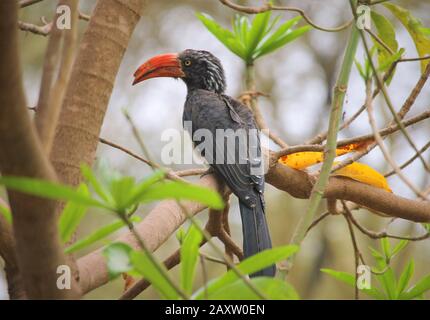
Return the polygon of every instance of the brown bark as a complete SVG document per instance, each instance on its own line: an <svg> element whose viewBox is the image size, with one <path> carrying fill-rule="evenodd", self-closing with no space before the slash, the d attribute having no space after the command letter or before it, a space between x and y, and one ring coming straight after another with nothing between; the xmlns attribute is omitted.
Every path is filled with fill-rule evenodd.
<svg viewBox="0 0 430 320"><path fill-rule="evenodd" d="M21 70L19 61L17 15L17 1L0 1L0 10L0 64L0 148L4 151L0 153L0 170L3 175L18 175L44 179L52 181L56 179L55 174L47 159L44 155L34 126L29 117L22 85ZM31 298L41 299L46 298L64 299L77 297L77 288L74 282L71 290L59 290L56 285L57 277L57 267L66 263L62 248L59 244L55 211L55 202L15 192L8 191L9 202L13 213L13 231L16 242L16 255L27 296Z"/></svg>
<svg viewBox="0 0 430 320"><path fill-rule="evenodd" d="M140 0L104 0L98 2L82 40L67 89L56 132L51 154L51 159L60 180L66 184L76 185L81 181L80 168L81 163L92 164L95 156L100 130L113 87L114 81L120 64L130 38L136 24L139 20L144 1Z"/></svg>
<svg viewBox="0 0 430 320"><path fill-rule="evenodd" d="M15 241L13 235L12 228L9 222L0 213L0 255L3 259L5 263L5 271L8 288L9 298L12 300L25 298L25 292L22 281L15 253ZM3 204L1 198L0 200L0 204Z"/></svg>
<svg viewBox="0 0 430 320"><path fill-rule="evenodd" d="M104 0L98 2L82 39L67 87L59 117L50 157L59 179L64 183L77 186L81 181L80 166L83 162L92 165L98 143L98 138L113 87L115 78L132 33L140 17L140 13L143 7L144 1L140 0L127 1L123 0ZM75 277L79 280L79 275L74 265L73 270ZM61 210L62 206L58 205L57 210Z"/></svg>
<svg viewBox="0 0 430 320"><path fill-rule="evenodd" d="M78 0L61 0L58 5L68 5L71 11L71 30L58 30L55 22L53 25L46 52L41 86L35 119L35 124L45 153L49 154L54 137L55 130L58 120L65 91L70 75L74 59L78 28L77 24L78 20ZM58 77L55 77L56 72L59 65ZM54 20L59 17L57 13Z"/></svg>

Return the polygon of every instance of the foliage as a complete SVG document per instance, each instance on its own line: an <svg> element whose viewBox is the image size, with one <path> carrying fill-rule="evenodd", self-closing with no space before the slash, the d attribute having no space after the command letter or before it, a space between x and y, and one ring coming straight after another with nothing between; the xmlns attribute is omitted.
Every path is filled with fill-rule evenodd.
<svg viewBox="0 0 430 320"><path fill-rule="evenodd" d="M396 277L395 273L390 264L393 258L399 254L408 244L408 240L400 240L392 249L388 238L384 238L380 240L381 250L379 251L373 248L370 248L371 253L377 264L372 271L372 273L378 285L370 288L361 290L367 295L376 299L400 300L423 299L426 292L430 291L430 274L420 279L412 286L409 285L414 273L414 260L411 258L398 277ZM340 281L345 283L353 287L355 286L355 275L345 272L336 271L331 269L322 269L323 272L328 274Z"/></svg>
<svg viewBox="0 0 430 320"><path fill-rule="evenodd" d="M391 11L391 12L403 25L406 28L415 44L419 57L424 57L430 54L430 39L428 36L428 29L424 28L420 20L413 16L410 11L397 5L390 3L384 3L384 6ZM425 68L429 61L429 60L421 60L421 68L423 72Z"/></svg>
<svg viewBox="0 0 430 320"><path fill-rule="evenodd" d="M192 293L194 285L194 276L199 255L199 245L202 239L202 234L193 224L184 236L180 250L181 270L180 288L193 299L259 299L256 293L232 270L214 279ZM117 276L122 273L127 272L134 276L141 276L149 280L162 298L169 299L178 299L175 288L151 262L146 253L134 250L125 244L121 243L114 243L104 249L104 254L108 260L109 273L113 276ZM284 246L267 250L248 258L236 265L237 269L244 275L251 274L290 256L299 250L297 246ZM257 277L249 280L262 294L271 299L298 299L298 295L291 285L278 279L263 277Z"/></svg>
<svg viewBox="0 0 430 320"><path fill-rule="evenodd" d="M20 177L0 177L0 183L10 189L56 200L68 201L59 220L59 229L62 242L68 242L82 220L88 208L94 206L116 214L120 219L100 228L66 248L65 253L76 252L106 237L126 225L140 220L136 217L130 217L140 203L169 198L195 200L216 209L223 209L223 201L216 192L183 182L164 180L165 176L164 171L156 171L141 182L136 183L133 178L113 175L104 183L97 179L92 170L86 166L82 166L82 173L86 180L77 189L57 183L36 179ZM187 233L181 235L181 267L180 288L185 296L190 296L194 299L246 299L256 299L260 297L247 283L231 270L217 278L193 293L195 273L199 256L199 249L203 236L199 228L192 224ZM110 278L115 278L120 274L128 272L133 275L148 279L163 299L180 299L178 287L168 275L166 267L153 257L151 253L143 248L135 250L126 244L114 242L106 246L103 250ZM251 274L290 256L298 250L297 246L286 246L264 251L239 263L236 267L243 276ZM298 296L293 287L285 282L272 278L261 277L248 280L260 294L273 299L297 299Z"/></svg>
<svg viewBox="0 0 430 320"><path fill-rule="evenodd" d="M165 173L161 171L156 171L141 182L137 182L131 177L124 177L118 174L111 175L105 183L98 180L91 169L83 164L81 171L86 180L76 189L66 185L42 180L23 177L14 177L6 176L0 177L0 183L10 189L50 199L68 201L59 219L59 230L61 241L67 243L84 217L89 207L101 208L106 212L119 214L121 216L128 216L132 214L140 203L145 203L157 200L172 198L198 201L212 208L219 209L223 208L223 201L219 194L211 190L180 181L165 181ZM65 249L66 253L71 253L82 249L106 237L124 226L124 221L118 220L110 224L101 227L88 236L82 239ZM8 217L6 207L2 212ZM133 218L131 222L136 222L139 218ZM93 194L89 191L91 187Z"/></svg>
<svg viewBox="0 0 430 320"><path fill-rule="evenodd" d="M217 22L209 16L201 13L196 14L198 18L213 35L231 51L245 61L248 65L252 64L258 58L274 51L284 46L302 35L312 28L309 26L305 26L294 29L292 28L300 21L301 17L294 18L283 23L275 30L274 29L280 18L280 15L271 20L271 11L268 11L255 15L251 22L247 16L236 15L232 23L232 31L224 28Z"/></svg>

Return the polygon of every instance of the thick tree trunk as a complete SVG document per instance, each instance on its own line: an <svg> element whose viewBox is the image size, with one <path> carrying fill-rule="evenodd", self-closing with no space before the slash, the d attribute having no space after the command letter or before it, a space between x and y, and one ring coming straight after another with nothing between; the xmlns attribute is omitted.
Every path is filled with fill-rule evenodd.
<svg viewBox="0 0 430 320"><path fill-rule="evenodd" d="M39 178L53 181L56 180L54 171L44 154L34 126L29 117L22 84L18 45L17 13L18 9L16 1L0 1L0 8L0 81L0 150L0 170L3 175L18 175ZM57 285L57 266L65 264L65 257L59 241L55 208L55 202L15 192L8 192L9 200L13 215L13 231L16 242L16 256L28 298L42 299L47 298L64 299L78 297L76 286L69 290L58 290Z"/></svg>

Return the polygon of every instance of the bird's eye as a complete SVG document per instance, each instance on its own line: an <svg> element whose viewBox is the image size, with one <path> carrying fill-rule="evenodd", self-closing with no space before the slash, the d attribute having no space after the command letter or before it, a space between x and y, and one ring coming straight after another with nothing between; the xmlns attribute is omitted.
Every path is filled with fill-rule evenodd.
<svg viewBox="0 0 430 320"><path fill-rule="evenodd" d="M186 66L190 66L191 65L191 61L189 60L185 60L184 65Z"/></svg>

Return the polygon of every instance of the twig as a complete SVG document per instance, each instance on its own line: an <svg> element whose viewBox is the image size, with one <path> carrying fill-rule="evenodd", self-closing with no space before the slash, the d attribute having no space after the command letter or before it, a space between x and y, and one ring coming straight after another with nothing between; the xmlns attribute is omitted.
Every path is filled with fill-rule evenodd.
<svg viewBox="0 0 430 320"><path fill-rule="evenodd" d="M395 162L390 155L384 144L384 142L381 136L378 132L377 127L376 121L373 114L373 105L370 99L366 98L366 104L369 120L374 136L375 140L379 147L385 159L390 165L399 177L410 189L414 191L414 193L421 197L421 198L426 199L426 198L416 186L404 175L402 171ZM370 85L368 85L366 90L367 92L367 97L369 97Z"/></svg>
<svg viewBox="0 0 430 320"><path fill-rule="evenodd" d="M41 26L34 24L21 21L18 21L18 26L20 30L29 32L33 33L37 35L47 36L51 33L53 26L53 22L45 23ZM81 12L79 12L78 17L80 20L89 21L91 17L90 15L85 14Z"/></svg>
<svg viewBox="0 0 430 320"><path fill-rule="evenodd" d="M405 162L398 168L403 169L413 162L417 157L418 159L419 154L417 153L415 153L414 156L413 156ZM421 154L425 152L430 146L430 141L420 149L420 152ZM395 172L394 170L393 170L383 175L386 177L388 177L396 173Z"/></svg>
<svg viewBox="0 0 430 320"><path fill-rule="evenodd" d="M142 157L133 152L128 149L113 142L105 139L99 136L99 142L103 144L108 145L125 153L138 160L143 162L149 166L154 169L162 169L157 163L153 162ZM177 173L171 170L165 171L166 177L172 180L177 180L185 182L187 181L183 179L182 180L181 176L185 176L201 174L204 172L204 169L192 169L179 171Z"/></svg>
<svg viewBox="0 0 430 320"><path fill-rule="evenodd" d="M330 32L336 32L341 31L347 28L351 25L353 20L351 20L337 27L331 28L323 27L318 25L312 21L302 9L295 7L280 6L272 5L271 3L267 2L263 5L259 7L252 7L242 6L234 3L228 0L218 0L223 4L237 11L251 14L255 14L265 12L270 10L287 11L295 12L302 16L307 23L316 29L323 31Z"/></svg>
<svg viewBox="0 0 430 320"><path fill-rule="evenodd" d="M347 127L358 118L365 109L365 105L363 104L352 116L345 121L344 122L339 129L339 132ZM325 140L327 136L327 131L320 133L314 137L310 139L305 142L307 144L318 144ZM385 74L384 77L384 81L385 81L390 78L393 73L395 69L395 63L393 63ZM372 94L373 100L380 93L380 89L378 87L374 89L373 96Z"/></svg>
<svg viewBox="0 0 430 320"><path fill-rule="evenodd" d="M273 133L268 127L266 123L259 107L257 103L257 98L259 94L255 94L256 90L254 69L254 65L248 64L247 63L245 73L246 79L246 87L249 99L241 99L252 109L256 123L259 129L263 132L268 132L268 137L282 148L288 147L288 144L282 140L279 136ZM252 94L248 94L251 92Z"/></svg>
<svg viewBox="0 0 430 320"><path fill-rule="evenodd" d="M410 62L426 60L430 59L430 55L428 55L423 57L409 58L403 58L398 60L398 62Z"/></svg>
<svg viewBox="0 0 430 320"><path fill-rule="evenodd" d="M23 8L37 3L42 1L44 0L21 0L19 4L20 8Z"/></svg>
<svg viewBox="0 0 430 320"><path fill-rule="evenodd" d="M414 237L400 236L389 234L385 231L377 232L371 231L360 225L353 215L352 216L351 212L346 209L346 213L353 224L364 234L373 239L390 238L402 240L417 241L425 240L426 239L430 238L430 233L426 233L420 236Z"/></svg>
<svg viewBox="0 0 430 320"><path fill-rule="evenodd" d="M373 75L377 82L378 86L381 90L384 98L389 109L393 116L395 124L398 124L401 131L410 145L419 155L421 161L426 171L430 172L430 170L415 144L403 125L401 121L404 116L410 109L416 97L421 90L427 78L430 73L430 66L427 66L426 71L423 75L427 75L427 77L421 77L412 93L410 97L414 97L411 102L408 101L409 97L399 112L397 114L396 112L386 88L383 80L379 75L377 70L372 60L371 53L364 34L362 30L359 30L362 41L368 58L369 64L373 71Z"/></svg>
<svg viewBox="0 0 430 320"><path fill-rule="evenodd" d="M395 54L391 48L381 39L374 33L369 29L365 28L365 31L374 38L376 42L377 42L391 55Z"/></svg>
<svg viewBox="0 0 430 320"><path fill-rule="evenodd" d="M303 145L297 145L282 149L274 153L275 157L279 158L283 156L298 152L309 151L324 151L324 145L314 144L305 144ZM337 147L340 147L354 143L361 142L373 139L373 134L368 134L366 135L344 139L337 142ZM424 120L430 118L430 111L425 111L418 115L408 119L401 122L405 128L419 122ZM396 124L392 124L384 129L379 130L379 134L383 137L391 134L399 130L401 128Z"/></svg>
<svg viewBox="0 0 430 320"><path fill-rule="evenodd" d="M142 137L140 134L138 129L133 120L126 109L123 109L123 113L132 130L133 135L138 143L143 153L150 163L155 164L155 166L150 166L159 168L160 166L153 161L151 155L149 151L146 147Z"/></svg>
<svg viewBox="0 0 430 320"><path fill-rule="evenodd" d="M358 278L359 277L358 270L360 256L362 256L358 246L353 227L348 215L343 214L347 224L350 235L354 251L354 258L355 272L354 270L355 278L355 286L354 284L355 298L357 300L359 300Z"/></svg>
<svg viewBox="0 0 430 320"><path fill-rule="evenodd" d="M18 21L18 27L23 31L27 31L38 35L47 36L51 31L53 24L52 22L44 25L42 26L38 26L34 24L29 23L20 21Z"/></svg>
<svg viewBox="0 0 430 320"><path fill-rule="evenodd" d="M322 214L311 223L307 229L305 235L306 236L309 232L312 229L317 225L323 220L327 217L331 215L331 213L327 211L328 212L326 212Z"/></svg>

